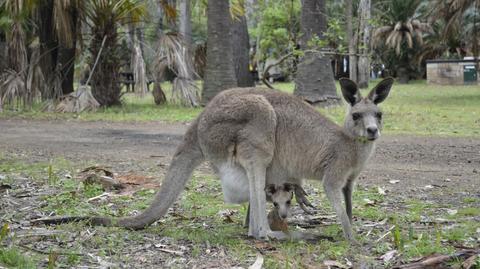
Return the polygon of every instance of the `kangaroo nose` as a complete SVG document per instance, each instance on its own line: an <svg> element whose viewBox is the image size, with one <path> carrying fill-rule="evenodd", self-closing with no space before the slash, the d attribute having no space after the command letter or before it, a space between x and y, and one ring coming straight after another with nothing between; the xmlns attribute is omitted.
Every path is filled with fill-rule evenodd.
<svg viewBox="0 0 480 269"><path fill-rule="evenodd" d="M283 219L286 219L287 218L287 214L282 214L279 216Z"/></svg>
<svg viewBox="0 0 480 269"><path fill-rule="evenodd" d="M367 130L368 135L371 136L375 136L378 132L378 128L376 127L368 127Z"/></svg>

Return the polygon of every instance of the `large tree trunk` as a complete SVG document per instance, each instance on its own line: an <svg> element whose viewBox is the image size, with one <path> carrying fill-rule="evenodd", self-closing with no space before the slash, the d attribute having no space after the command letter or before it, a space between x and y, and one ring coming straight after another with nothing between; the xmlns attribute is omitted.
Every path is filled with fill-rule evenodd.
<svg viewBox="0 0 480 269"><path fill-rule="evenodd" d="M370 37L371 31L369 22L371 18L371 0L360 0L360 4L359 9L360 10L359 31L361 34L361 38L359 38L359 43L358 50L360 54L358 62L358 86L361 88L368 88L368 84L370 75L370 61L369 57L370 45Z"/></svg>
<svg viewBox="0 0 480 269"><path fill-rule="evenodd" d="M353 25L352 18L353 20L352 0L346 0L346 7L345 11L346 21L346 33L348 45L349 61L349 78L356 82L358 81L357 72L357 59L356 46L357 44L356 39L357 39L353 32Z"/></svg>
<svg viewBox="0 0 480 269"><path fill-rule="evenodd" d="M56 63L57 63L57 58L58 42L53 31L53 0L44 0L38 9L38 32L40 47L40 56L39 65L43 74L45 85L41 94L43 100L60 97L61 92L55 92L54 84Z"/></svg>
<svg viewBox="0 0 480 269"><path fill-rule="evenodd" d="M231 23L229 5L229 1L221 0L209 0L207 10L207 15L208 19L207 26L207 61L202 96L202 103L207 104L215 95L224 90L233 87L237 85L233 60L232 40L232 36L230 31Z"/></svg>
<svg viewBox="0 0 480 269"><path fill-rule="evenodd" d="M298 67L295 82L296 84L294 94L300 97L311 104L324 103L329 102L329 100L339 100L336 91L331 63L330 59L316 52L307 51L302 58ZM322 38L327 26L326 16L325 0L304 0L301 12L301 30L303 34L300 43L301 50L307 50L310 48L308 43L312 38L317 37Z"/></svg>
<svg viewBox="0 0 480 269"><path fill-rule="evenodd" d="M246 17L242 16L234 19L232 30L233 38L233 54L235 66L235 72L237 80L237 85L240 87L250 87L254 86L254 81L252 73L249 70L249 51L250 47L249 40Z"/></svg>
<svg viewBox="0 0 480 269"><path fill-rule="evenodd" d="M180 14L179 19L179 32L182 37L187 48L191 49L192 41L192 33L191 12L191 0L180 0L179 3Z"/></svg>
<svg viewBox="0 0 480 269"><path fill-rule="evenodd" d="M78 12L77 7L73 5L67 8L70 29L67 30L71 33L72 39L70 43L60 42L54 31L54 26L53 15L54 4L52 0L48 0L42 2L38 10L38 28L40 43L40 51L41 55L39 63L41 69L44 77L46 85L41 88L46 89L42 94L42 99L47 99L56 98L63 94L67 94L74 91L73 83L74 81L74 70L76 46L76 37L78 17Z"/></svg>

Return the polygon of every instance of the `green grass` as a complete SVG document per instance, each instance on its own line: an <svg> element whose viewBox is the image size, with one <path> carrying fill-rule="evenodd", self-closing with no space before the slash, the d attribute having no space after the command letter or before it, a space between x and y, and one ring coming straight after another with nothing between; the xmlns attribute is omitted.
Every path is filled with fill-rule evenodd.
<svg viewBox="0 0 480 269"><path fill-rule="evenodd" d="M22 269L37 268L34 261L29 257L22 254L22 251L16 248L4 248L0 246L0 265L4 265L8 268L15 268Z"/></svg>
<svg viewBox="0 0 480 269"><path fill-rule="evenodd" d="M384 131L389 134L433 135L438 136L480 137L480 86L449 86L427 85L425 81L413 81L408 85L394 84L390 96L381 106L385 113L385 121ZM123 98L123 105L118 107L104 108L94 113L88 112L76 114L62 114L41 112L41 105L37 104L31 111L15 112L6 110L0 113L0 118L14 117L40 119L70 119L90 121L155 121L178 122L192 121L201 112L203 108L185 108L170 104L162 106L154 105L152 96L150 94L143 98L139 98L133 94L125 94ZM340 125L346 112L345 106L339 106L320 110ZM276 83L275 87L285 92L293 93L294 83ZM168 97L171 95L170 85L164 82L163 87ZM375 85L379 81L372 81L371 86Z"/></svg>
<svg viewBox="0 0 480 269"><path fill-rule="evenodd" d="M391 266L382 264L376 258L396 248L404 261L434 253L455 253L454 245L478 247L477 237L480 224L471 218L480 215L478 208L473 205L478 200L468 199L464 201L465 207L459 208L452 225L431 225L420 223L421 216L449 219L445 210L449 206L415 199L403 199L379 194L376 188L360 188L354 192L353 200L355 221L354 226L357 231L357 240L369 246L367 250L354 248L344 241L340 224L323 224L309 231L329 238L312 243L303 241L283 242L272 241L267 243L247 238L247 229L242 226L247 207L235 205L226 205L223 201L219 180L211 175L196 172L181 196L173 214L169 214L156 224L141 231L137 231L108 227L89 228L88 240L71 240L85 233L85 223L74 223L59 225L52 228L63 232L53 237L42 239L49 242L52 255L27 252L21 246L21 239L10 236L0 236L0 265L9 268L35 268L49 259L57 266L66 268L87 263L88 259L75 253L92 253L104 259L127 264L131 263L123 250L153 243L145 238L171 238L173 247L188 246L187 255L194 258L204 254L207 245L224 249L227 256L245 267L252 263L259 248L265 257L265 268L301 268L307 265L318 265L327 259L342 262L347 258L352 261L362 261L378 268ZM28 162L3 156L0 159L0 174L5 175L9 183L14 185L16 176L21 175L38 184L55 191L55 195L47 195L38 199L47 203L38 209L46 213L54 212L59 215L99 215L124 216L147 207L155 192L151 190L138 191L132 196L115 197L106 201L88 202L88 198L101 194L103 190L97 185L83 185L75 179L77 169L83 168L85 164L73 164L63 159L54 159L49 162ZM321 215L332 215L333 211L318 183L311 183L321 192L314 197L319 200ZM228 222L218 213L225 208L236 211ZM23 220L21 213L9 212L5 219ZM384 219L386 224L373 228L364 228L363 223L377 223ZM395 229L377 242L394 224ZM275 250L261 249L266 244ZM65 177L68 172L75 178ZM364 200L374 201L373 205Z"/></svg>

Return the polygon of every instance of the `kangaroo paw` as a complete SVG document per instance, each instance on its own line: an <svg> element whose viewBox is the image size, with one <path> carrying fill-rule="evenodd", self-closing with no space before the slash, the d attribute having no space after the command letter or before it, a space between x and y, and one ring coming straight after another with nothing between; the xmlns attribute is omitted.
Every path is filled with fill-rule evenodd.
<svg viewBox="0 0 480 269"><path fill-rule="evenodd" d="M305 213L309 214L313 214L313 212L306 207L316 208L310 203L310 202L307 198L308 195L303 188L299 185L295 185L295 194L296 200L299 205Z"/></svg>

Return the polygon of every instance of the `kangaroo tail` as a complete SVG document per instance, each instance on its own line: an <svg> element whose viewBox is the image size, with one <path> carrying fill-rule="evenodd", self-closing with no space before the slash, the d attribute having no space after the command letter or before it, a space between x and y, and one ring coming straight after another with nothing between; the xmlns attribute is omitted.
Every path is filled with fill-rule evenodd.
<svg viewBox="0 0 480 269"><path fill-rule="evenodd" d="M32 221L33 223L56 224L71 222L84 221L91 225L114 226L123 227L133 229L141 229L146 227L162 217L173 204L185 186L195 168L202 163L204 157L198 143L197 132L197 122L194 122L186 133L182 142L177 149L167 173L166 177L161 186L154 199L148 208L136 216L120 218L98 217L88 217L72 216L48 218L39 219Z"/></svg>
<svg viewBox="0 0 480 269"><path fill-rule="evenodd" d="M116 220L112 220L111 226L118 226L133 229L142 229L156 221L166 214L168 209L173 205L179 195L184 189L187 182L189 180L194 169L203 162L204 157L198 143L197 132L197 121L188 130L181 145L177 149L165 178L159 190L155 196L153 201L148 208L136 216L120 218Z"/></svg>

